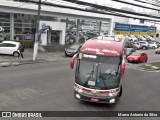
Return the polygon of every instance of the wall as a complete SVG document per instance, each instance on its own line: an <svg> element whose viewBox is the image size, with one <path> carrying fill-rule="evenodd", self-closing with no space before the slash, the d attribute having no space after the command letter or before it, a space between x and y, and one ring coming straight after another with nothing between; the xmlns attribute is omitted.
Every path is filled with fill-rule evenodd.
<svg viewBox="0 0 160 120"><path fill-rule="evenodd" d="M129 18L129 20L128 24L139 25L147 25L145 20L144 23L140 23L140 20L139 19L135 19Z"/></svg>
<svg viewBox="0 0 160 120"><path fill-rule="evenodd" d="M129 18L120 17L116 16L114 16L114 21L112 22L116 23L115 22L128 24L129 20Z"/></svg>

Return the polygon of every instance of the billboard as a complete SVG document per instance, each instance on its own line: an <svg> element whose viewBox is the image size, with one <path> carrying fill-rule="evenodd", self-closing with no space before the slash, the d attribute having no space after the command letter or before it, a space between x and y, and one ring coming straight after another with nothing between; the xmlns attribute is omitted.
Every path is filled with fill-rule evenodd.
<svg viewBox="0 0 160 120"><path fill-rule="evenodd" d="M148 32L156 32L156 27L148 27Z"/></svg>
<svg viewBox="0 0 160 120"><path fill-rule="evenodd" d="M114 33L117 35L117 34L120 35L120 34L123 35L151 35L152 36L156 34L156 27L152 27L151 25L151 27L149 26L135 25L126 24L120 23L115 23Z"/></svg>
<svg viewBox="0 0 160 120"><path fill-rule="evenodd" d="M134 25L130 25L130 31L134 31L143 32L147 32L148 30L148 26L144 26Z"/></svg>
<svg viewBox="0 0 160 120"><path fill-rule="evenodd" d="M118 31L129 31L130 29L130 25L127 24L115 23L115 29L113 30Z"/></svg>

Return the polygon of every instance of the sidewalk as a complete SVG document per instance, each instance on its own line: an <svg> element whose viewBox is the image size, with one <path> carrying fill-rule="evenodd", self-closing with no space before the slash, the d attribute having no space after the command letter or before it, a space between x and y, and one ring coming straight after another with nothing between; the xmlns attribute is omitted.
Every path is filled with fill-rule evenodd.
<svg viewBox="0 0 160 120"><path fill-rule="evenodd" d="M71 57L65 57L64 53L62 52L46 52L38 51L37 60L35 61L31 60L33 59L33 49L25 49L25 51L23 55L24 55L24 58L22 59L17 59L17 57L5 55L0 55L0 65L1 67L14 66L24 64L29 64L43 62L50 62L55 61L68 60L69 62L70 58Z"/></svg>

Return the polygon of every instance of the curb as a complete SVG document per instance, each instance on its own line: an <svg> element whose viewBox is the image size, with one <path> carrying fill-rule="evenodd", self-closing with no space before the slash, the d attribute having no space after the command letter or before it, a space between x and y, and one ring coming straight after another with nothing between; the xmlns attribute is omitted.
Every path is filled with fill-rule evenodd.
<svg viewBox="0 0 160 120"><path fill-rule="evenodd" d="M12 62L4 62L0 63L0 67L6 67L13 66L17 66L25 64L32 64L46 62L44 61L23 61L19 62L15 61L17 62L14 61Z"/></svg>
<svg viewBox="0 0 160 120"><path fill-rule="evenodd" d="M0 67L6 67L13 66L17 66L25 64L33 64L38 63L51 62L61 61L65 61L69 59L60 59L50 60L40 59L35 61L31 60L27 60L15 61L9 61L5 62L4 60L4 62L0 62Z"/></svg>
<svg viewBox="0 0 160 120"><path fill-rule="evenodd" d="M0 66L3 67L7 67L11 65L11 62L2 62L4 63L0 63Z"/></svg>

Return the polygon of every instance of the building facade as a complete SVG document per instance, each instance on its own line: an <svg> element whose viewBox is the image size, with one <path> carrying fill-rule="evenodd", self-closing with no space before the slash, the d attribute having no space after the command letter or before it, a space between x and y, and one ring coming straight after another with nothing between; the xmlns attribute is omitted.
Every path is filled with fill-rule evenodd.
<svg viewBox="0 0 160 120"><path fill-rule="evenodd" d="M84 42L84 37L81 37L86 35L89 39L89 34L112 34L113 26L113 17L108 15L99 14L76 10L71 9L54 7L50 6L46 6L42 5L41 10L40 23L40 27L41 29L41 24L44 23L51 26L52 27L52 31L46 31L42 34L41 39L41 44L43 45L58 44L64 45L66 42L66 38L67 34L71 34L68 36L72 36L68 39L73 39L73 42L77 41L78 42ZM11 0L6 0L2 2L0 2L0 38L1 41L6 40L34 40L34 38L36 30L36 24L37 12L38 6L35 4L20 2Z"/></svg>

